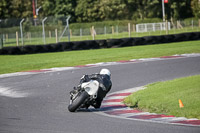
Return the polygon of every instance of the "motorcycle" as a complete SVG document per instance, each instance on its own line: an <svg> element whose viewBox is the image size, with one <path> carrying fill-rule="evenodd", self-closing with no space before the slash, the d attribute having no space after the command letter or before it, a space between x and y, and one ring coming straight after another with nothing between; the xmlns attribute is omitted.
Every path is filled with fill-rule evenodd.
<svg viewBox="0 0 200 133"><path fill-rule="evenodd" d="M97 95L99 87L99 82L95 80L90 80L92 81L86 82L81 84L79 88L78 86L79 89L76 89L70 92L70 103L68 107L68 109L70 112L74 112L79 109L81 108L85 108L87 109L90 105L94 105L95 104L95 100L97 97Z"/></svg>

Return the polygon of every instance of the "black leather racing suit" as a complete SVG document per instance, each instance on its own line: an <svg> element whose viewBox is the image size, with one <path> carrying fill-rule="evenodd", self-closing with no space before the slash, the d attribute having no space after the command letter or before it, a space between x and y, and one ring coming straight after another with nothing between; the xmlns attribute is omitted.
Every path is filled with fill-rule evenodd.
<svg viewBox="0 0 200 133"><path fill-rule="evenodd" d="M85 82L89 82L91 80L97 80L99 83L99 89L97 95L98 93L96 100L96 104L92 106L94 106L96 108L100 108L101 104L101 103L103 99L110 90L112 86L112 83L110 77L111 76L99 74L93 74L91 75L85 75L81 78L80 83L81 84Z"/></svg>

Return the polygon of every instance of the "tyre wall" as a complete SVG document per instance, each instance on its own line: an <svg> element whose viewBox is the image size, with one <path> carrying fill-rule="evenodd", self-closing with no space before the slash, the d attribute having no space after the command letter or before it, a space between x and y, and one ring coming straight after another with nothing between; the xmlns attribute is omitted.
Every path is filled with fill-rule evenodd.
<svg viewBox="0 0 200 133"><path fill-rule="evenodd" d="M196 40L200 40L200 32L193 32L191 33L185 33L169 35L151 36L142 37L130 38L111 39L105 40L91 40L87 41L67 42L62 42L54 44L40 45L31 45L16 47L18 46L12 47L5 47L2 49L0 49L0 55L11 55L30 54L40 53L53 52L67 51L78 50L86 50L91 49L108 48L123 47L132 46L147 45L158 44L175 42L187 41Z"/></svg>

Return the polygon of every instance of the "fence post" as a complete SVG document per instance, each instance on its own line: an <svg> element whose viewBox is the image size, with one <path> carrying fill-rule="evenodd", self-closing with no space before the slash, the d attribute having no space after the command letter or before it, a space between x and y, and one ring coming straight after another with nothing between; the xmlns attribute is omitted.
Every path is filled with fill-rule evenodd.
<svg viewBox="0 0 200 133"><path fill-rule="evenodd" d="M112 34L114 34L114 26L112 26Z"/></svg>
<svg viewBox="0 0 200 133"><path fill-rule="evenodd" d="M19 45L19 43L18 32L16 32L16 43L18 47Z"/></svg>
<svg viewBox="0 0 200 133"><path fill-rule="evenodd" d="M94 26L92 26L92 34L93 40L95 40L96 32L94 28Z"/></svg>
<svg viewBox="0 0 200 133"><path fill-rule="evenodd" d="M70 43L70 31L69 24L69 20L71 16L67 16L69 17L66 19L66 25L59 39L59 41L60 41L64 34L67 29L68 42L69 41Z"/></svg>
<svg viewBox="0 0 200 133"><path fill-rule="evenodd" d="M183 29L183 27L180 22L181 21L177 21L177 28L179 29Z"/></svg>
<svg viewBox="0 0 200 133"><path fill-rule="evenodd" d="M44 22L46 21L47 17L46 17L42 20L43 32L43 40L44 44L46 44L45 35Z"/></svg>
<svg viewBox="0 0 200 133"><path fill-rule="evenodd" d="M49 31L49 38L51 38L51 31Z"/></svg>
<svg viewBox="0 0 200 133"><path fill-rule="evenodd" d="M133 24L133 32L135 32L136 31L135 24Z"/></svg>
<svg viewBox="0 0 200 133"><path fill-rule="evenodd" d="M31 36L32 38L31 33L31 32L29 32L30 41L31 43L31 38L32 40Z"/></svg>
<svg viewBox="0 0 200 133"><path fill-rule="evenodd" d="M72 16L68 16L68 18L66 20L68 32L68 40L70 43L70 31L69 24L69 20L71 17Z"/></svg>
<svg viewBox="0 0 200 133"><path fill-rule="evenodd" d="M20 22L20 26L21 36L22 47L24 45L23 38L23 33L22 24L24 21L24 20L23 18Z"/></svg>
<svg viewBox="0 0 200 133"><path fill-rule="evenodd" d="M105 25L104 27L104 34L106 37L107 31L105 30L107 30Z"/></svg>
<svg viewBox="0 0 200 133"><path fill-rule="evenodd" d="M8 34L6 34L6 43L8 40Z"/></svg>
<svg viewBox="0 0 200 133"><path fill-rule="evenodd" d="M130 30L131 26L130 28L130 23L128 23L128 27L129 37L131 37L131 28Z"/></svg>
<svg viewBox="0 0 200 133"><path fill-rule="evenodd" d="M28 32L27 34L29 42L31 42L31 32Z"/></svg>
<svg viewBox="0 0 200 133"><path fill-rule="evenodd" d="M136 32L139 32L139 25L137 23L136 28Z"/></svg>
<svg viewBox="0 0 200 133"><path fill-rule="evenodd" d="M72 31L70 28L70 36L72 37L73 36Z"/></svg>
<svg viewBox="0 0 200 133"><path fill-rule="evenodd" d="M168 36L168 21L167 19L165 24L166 28L166 33Z"/></svg>
<svg viewBox="0 0 200 133"><path fill-rule="evenodd" d="M191 22L192 26L192 31L194 26L193 18Z"/></svg>
<svg viewBox="0 0 200 133"><path fill-rule="evenodd" d="M58 43L58 36L57 29L55 29L55 31L56 43Z"/></svg>
<svg viewBox="0 0 200 133"><path fill-rule="evenodd" d="M119 29L117 24L116 27L116 32L118 36L119 30L118 32Z"/></svg>
<svg viewBox="0 0 200 133"><path fill-rule="evenodd" d="M147 24L145 24L145 32L149 31L147 29Z"/></svg>
<svg viewBox="0 0 200 133"><path fill-rule="evenodd" d="M82 28L80 28L80 36L82 40Z"/></svg>

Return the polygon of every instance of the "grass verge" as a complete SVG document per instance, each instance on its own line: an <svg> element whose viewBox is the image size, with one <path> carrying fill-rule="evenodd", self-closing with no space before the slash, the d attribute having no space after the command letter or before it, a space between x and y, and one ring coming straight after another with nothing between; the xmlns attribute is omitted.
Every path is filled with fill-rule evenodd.
<svg viewBox="0 0 200 133"><path fill-rule="evenodd" d="M91 50L73 51L64 52L48 53L37 54L23 55L0 55L0 74L22 71L23 71L48 68L57 67L63 67L81 65L92 63L115 61L134 59L155 57L166 56L177 54L190 53L200 53L200 41L188 41L186 42L173 43L165 44L147 45L143 46L137 46L120 48L104 49Z"/></svg>
<svg viewBox="0 0 200 133"><path fill-rule="evenodd" d="M192 76L173 80L164 82L159 82L148 85L146 89L144 90L139 91L127 97L124 101L127 105L136 107L144 111L159 113L177 116L177 117L196 118L200 119L200 99L199 101L200 95L200 75L195 75L197 76ZM179 108L179 98L183 102L184 106L183 108Z"/></svg>

